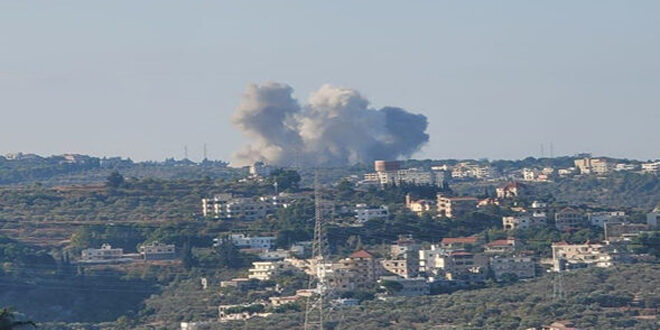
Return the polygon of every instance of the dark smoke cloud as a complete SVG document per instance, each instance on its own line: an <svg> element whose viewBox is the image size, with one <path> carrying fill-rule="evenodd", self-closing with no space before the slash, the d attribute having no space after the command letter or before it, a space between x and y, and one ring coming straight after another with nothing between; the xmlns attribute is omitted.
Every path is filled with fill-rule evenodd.
<svg viewBox="0 0 660 330"><path fill-rule="evenodd" d="M248 164L259 161L277 165L292 165L297 163L308 166L321 165L341 165L372 161L378 159L391 159L410 156L429 140L429 136L425 132L428 125L427 118L423 115L410 113L400 108L386 107L379 109L370 108L368 100L354 90L324 85L310 96L307 105L301 106L292 96L293 88L285 84L271 82L261 85L252 84L248 86L234 115L232 120L253 142L234 155L239 164Z"/></svg>

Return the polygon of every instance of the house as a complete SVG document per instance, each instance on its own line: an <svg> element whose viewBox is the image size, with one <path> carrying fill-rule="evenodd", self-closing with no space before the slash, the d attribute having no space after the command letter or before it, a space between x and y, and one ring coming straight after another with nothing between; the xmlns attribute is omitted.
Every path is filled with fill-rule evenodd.
<svg viewBox="0 0 660 330"><path fill-rule="evenodd" d="M233 287L242 290L246 289L252 286L252 284L249 278L234 278L234 279L223 281L220 282L220 287L223 288Z"/></svg>
<svg viewBox="0 0 660 330"><path fill-rule="evenodd" d="M563 271L569 269L593 266L605 268L610 267L614 264L617 257L617 251L611 246L598 243L593 243L588 241L582 244L571 244L564 242L552 243L553 270L557 272Z"/></svg>
<svg viewBox="0 0 660 330"><path fill-rule="evenodd" d="M242 249L251 249L270 250L274 249L276 237L270 236L257 236L253 237L247 236L243 234L231 234L230 238L232 242L237 248Z"/></svg>
<svg viewBox="0 0 660 330"><path fill-rule="evenodd" d="M631 241L635 237L639 236L643 231L649 231L651 226L644 224L621 222L613 222L611 221L604 224L605 238L608 242L614 242Z"/></svg>
<svg viewBox="0 0 660 330"><path fill-rule="evenodd" d="M435 185L442 186L444 179L444 174L426 170L418 168L400 169L401 162L395 161L390 161L376 160L374 163L374 168L375 172L365 174L364 179L368 182L373 182L378 183L383 186L390 184L406 184L429 185Z"/></svg>
<svg viewBox="0 0 660 330"><path fill-rule="evenodd" d="M621 211L616 211L612 212L591 212L587 213L587 218L590 224L594 226L598 226L604 228L605 224L609 222L624 222L627 220L625 212Z"/></svg>
<svg viewBox="0 0 660 330"><path fill-rule="evenodd" d="M270 176L270 175L276 168L272 166L264 164L263 162L257 162L249 166L249 173L251 177L258 178L262 178Z"/></svg>
<svg viewBox="0 0 660 330"><path fill-rule="evenodd" d="M357 204L354 209L355 217L358 222L362 223L366 222L370 220L379 219L387 219L389 216L389 210L387 206L383 205L379 207L369 207L365 204Z"/></svg>
<svg viewBox="0 0 660 330"><path fill-rule="evenodd" d="M294 269L289 262L285 261L261 261L257 262L252 262L253 267L248 270L249 273L248 278L251 279L256 279L262 281L269 280L278 274L284 271Z"/></svg>
<svg viewBox="0 0 660 330"><path fill-rule="evenodd" d="M86 261L101 260L106 260L117 259L122 258L123 254L123 249L119 248L112 248L110 244L104 243L99 249L90 248L82 250L81 259Z"/></svg>
<svg viewBox="0 0 660 330"><path fill-rule="evenodd" d="M494 254L502 254L512 252L515 248L518 243L519 243L517 239L513 237L509 237L505 239L494 240L484 245L485 249L484 252Z"/></svg>
<svg viewBox="0 0 660 330"><path fill-rule="evenodd" d="M168 260L175 259L176 255L175 246L172 244L164 244L156 241L152 243L139 246L139 252L144 260Z"/></svg>
<svg viewBox="0 0 660 330"><path fill-rule="evenodd" d="M526 256L495 256L490 258L490 268L497 282L500 281L507 275L513 275L518 279L533 278L536 274L536 266L532 257Z"/></svg>
<svg viewBox="0 0 660 330"><path fill-rule="evenodd" d="M647 224L651 226L658 226L660 217L660 205L659 205L651 212L647 214Z"/></svg>
<svg viewBox="0 0 660 330"><path fill-rule="evenodd" d="M570 207L566 207L555 214L555 225L558 230L569 230L574 228L583 227L585 223L583 214L579 211L575 209Z"/></svg>
<svg viewBox="0 0 660 330"><path fill-rule="evenodd" d="M523 229L533 227L542 226L547 224L547 219L545 213L539 212L540 213L529 214L525 214L510 216L505 216L502 218L502 222L504 230Z"/></svg>
<svg viewBox="0 0 660 330"><path fill-rule="evenodd" d="M410 253L416 254L420 248L420 244L410 235L399 235L399 236L396 242L390 246L390 257L395 258L405 257Z"/></svg>
<svg viewBox="0 0 660 330"><path fill-rule="evenodd" d="M406 196L406 207L412 212L420 216L424 213L436 210L437 206L436 207L437 202L433 200L429 200L423 199L413 200L409 193Z"/></svg>
<svg viewBox="0 0 660 330"><path fill-rule="evenodd" d="M448 253L448 250L441 248L437 245L431 245L429 249L419 249L419 271L424 273L429 272L435 267L435 260L436 256Z"/></svg>
<svg viewBox="0 0 660 330"><path fill-rule="evenodd" d="M478 203L478 199L474 197L447 197L441 194L437 194L437 211L439 216L443 216L449 218L460 217L466 215L475 210Z"/></svg>
<svg viewBox="0 0 660 330"><path fill-rule="evenodd" d="M518 197L521 193L523 189L522 185L516 182L510 182L505 185L501 187L496 188L496 190L497 198L502 199L510 199Z"/></svg>
<svg viewBox="0 0 660 330"><path fill-rule="evenodd" d="M396 276L381 276L378 281L378 283L383 289L387 289L387 282L392 282L397 283L396 288L389 293L393 296L402 296L406 297L428 295L430 294L430 287L428 283L425 278L403 278Z"/></svg>
<svg viewBox="0 0 660 330"><path fill-rule="evenodd" d="M469 237L453 237L455 238L449 237L443 238L440 243L441 247L445 249L463 249L467 247L471 247L476 246L481 244L482 238L478 236L471 236Z"/></svg>
<svg viewBox="0 0 660 330"><path fill-rule="evenodd" d="M277 296L269 298L270 302L273 307L277 307L283 305L296 302L298 300L312 296L315 290L305 289L296 290L296 294L292 296Z"/></svg>

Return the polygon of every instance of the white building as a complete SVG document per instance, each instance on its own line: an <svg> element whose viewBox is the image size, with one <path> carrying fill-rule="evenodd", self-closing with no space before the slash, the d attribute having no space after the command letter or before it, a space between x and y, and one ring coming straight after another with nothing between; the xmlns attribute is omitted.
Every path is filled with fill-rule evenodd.
<svg viewBox="0 0 660 330"><path fill-rule="evenodd" d="M174 244L166 244L160 243L156 241L149 244L143 245L139 247L139 252L144 260L168 260L176 258L176 253Z"/></svg>
<svg viewBox="0 0 660 330"><path fill-rule="evenodd" d="M258 163L255 163L249 167L249 172L250 176L255 177L265 177L270 176L270 174L274 171L275 167L268 165L265 164L261 162L256 162Z"/></svg>
<svg viewBox="0 0 660 330"><path fill-rule="evenodd" d="M486 179L494 177L494 171L490 166L486 165L483 166L475 164L465 163L459 163L453 167L451 175L454 178L467 178Z"/></svg>
<svg viewBox="0 0 660 330"><path fill-rule="evenodd" d="M531 227L542 226L547 225L547 218L544 213L540 212L539 213L518 215L512 216L505 216L502 218L503 230L523 229Z"/></svg>
<svg viewBox="0 0 660 330"><path fill-rule="evenodd" d="M215 219L256 220L262 218L272 209L271 205L265 202L259 201L249 198L236 198L230 193L224 193L216 195L212 198L206 198L202 199L202 209L204 217L212 217Z"/></svg>
<svg viewBox="0 0 660 330"><path fill-rule="evenodd" d="M250 237L243 234L232 234L230 237L232 243L240 249L254 249L271 250L275 247L275 243L276 237L271 236L263 237L259 236L255 237Z"/></svg>
<svg viewBox="0 0 660 330"><path fill-rule="evenodd" d="M553 263L553 270L558 272L569 269L579 268L593 266L606 268L610 267L615 263L616 251L609 246L598 243L591 243L588 241L582 244L569 244L565 242L552 243Z"/></svg>
<svg viewBox="0 0 660 330"><path fill-rule="evenodd" d="M613 170L613 164L602 158L594 158L586 157L584 158L575 160L574 162L576 167L578 168L581 174L592 174L603 175L607 174Z"/></svg>
<svg viewBox="0 0 660 330"><path fill-rule="evenodd" d="M249 273L248 278L251 279L255 279L263 281L268 280L272 278L278 274L286 270L290 270L295 269L291 264L285 261L262 261L258 262L252 262L253 267L248 270Z"/></svg>
<svg viewBox="0 0 660 330"><path fill-rule="evenodd" d="M615 171L619 172L622 171L633 171L638 169L640 167L634 164L619 163L615 165L614 170Z"/></svg>
<svg viewBox="0 0 660 330"><path fill-rule="evenodd" d="M641 164L642 172L646 173L657 174L660 170L660 161L656 162L646 163Z"/></svg>
<svg viewBox="0 0 660 330"><path fill-rule="evenodd" d="M587 217L590 224L594 226L604 227L605 223L612 222L626 222L626 216L625 212L621 211L615 211L613 212L593 212L587 213Z"/></svg>
<svg viewBox="0 0 660 330"><path fill-rule="evenodd" d="M123 249L119 248L112 248L110 244L104 243L100 249L89 248L82 250L81 259L86 261L95 260L105 260L122 258L123 254Z"/></svg>
<svg viewBox="0 0 660 330"><path fill-rule="evenodd" d="M357 204L354 210L355 216L359 223L363 223L375 219L387 219L389 216L389 211L387 206L383 205L379 207L369 207L365 204Z"/></svg>
<svg viewBox="0 0 660 330"><path fill-rule="evenodd" d="M391 293L392 296L402 296L406 297L428 295L430 294L430 287L428 283L425 278L404 278L397 276L381 276L378 281L382 289L387 287L383 284L386 282L395 282L400 284L400 290L395 290L397 291Z"/></svg>

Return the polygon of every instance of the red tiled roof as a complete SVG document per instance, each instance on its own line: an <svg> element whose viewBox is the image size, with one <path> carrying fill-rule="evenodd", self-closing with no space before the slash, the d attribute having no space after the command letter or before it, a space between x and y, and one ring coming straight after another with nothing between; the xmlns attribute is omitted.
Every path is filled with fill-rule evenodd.
<svg viewBox="0 0 660 330"><path fill-rule="evenodd" d="M471 255L473 254L465 251L453 251L449 254L453 256L459 255L457 256L466 255Z"/></svg>
<svg viewBox="0 0 660 330"><path fill-rule="evenodd" d="M441 242L441 244L452 244L456 243L471 244L476 244L479 239L480 238L476 236L472 236L470 237L465 237L447 238L443 238Z"/></svg>
<svg viewBox="0 0 660 330"><path fill-rule="evenodd" d="M356 252L355 252L348 257L350 258L373 258L373 256L365 250L361 250Z"/></svg>
<svg viewBox="0 0 660 330"><path fill-rule="evenodd" d="M488 246L510 246L514 244L507 239L501 239L499 240L491 241L491 242L486 245Z"/></svg>

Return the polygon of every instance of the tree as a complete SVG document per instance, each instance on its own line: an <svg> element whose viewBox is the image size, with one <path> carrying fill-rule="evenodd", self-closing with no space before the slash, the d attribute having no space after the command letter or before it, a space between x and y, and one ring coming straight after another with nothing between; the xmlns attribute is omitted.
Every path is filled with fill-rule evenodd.
<svg viewBox="0 0 660 330"><path fill-rule="evenodd" d="M22 321L16 320L16 314L8 308L3 308L0 312L0 330L10 330L19 329L36 328L36 324L31 321Z"/></svg>
<svg viewBox="0 0 660 330"><path fill-rule="evenodd" d="M106 182L106 186L110 188L114 188L115 189L120 187L124 182L124 178L119 172L115 171L114 171L107 177Z"/></svg>
<svg viewBox="0 0 660 330"><path fill-rule="evenodd" d="M296 191L299 189L299 184L301 180L301 177L297 171L288 169L276 169L271 173L270 178L270 182L273 184L277 184L278 190L283 191L285 190Z"/></svg>
<svg viewBox="0 0 660 330"><path fill-rule="evenodd" d="M189 241L186 241L183 246L182 262L184 267L186 270L190 270L192 267L196 265L196 261L192 253L192 249L190 244Z"/></svg>

